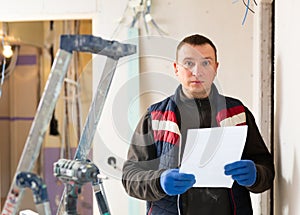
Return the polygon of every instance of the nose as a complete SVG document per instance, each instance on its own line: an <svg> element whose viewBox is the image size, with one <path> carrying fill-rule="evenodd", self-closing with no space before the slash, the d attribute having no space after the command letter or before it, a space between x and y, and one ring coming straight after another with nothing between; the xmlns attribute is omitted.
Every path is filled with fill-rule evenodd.
<svg viewBox="0 0 300 215"><path fill-rule="evenodd" d="M203 70L202 72L203 68L197 64L196 64L193 69L192 71L192 75L196 77L197 77L197 78L202 76L203 72Z"/></svg>

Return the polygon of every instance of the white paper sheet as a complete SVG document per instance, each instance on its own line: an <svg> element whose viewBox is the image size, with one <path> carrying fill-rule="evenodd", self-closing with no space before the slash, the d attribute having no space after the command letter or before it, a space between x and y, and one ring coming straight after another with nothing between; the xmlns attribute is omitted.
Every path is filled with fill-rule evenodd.
<svg viewBox="0 0 300 215"><path fill-rule="evenodd" d="M180 171L181 172L194 174L196 178L196 182L194 187L232 187L233 181L230 176L226 176L224 173L224 165L240 160L241 158L245 143L247 134L247 125L244 126L221 127L200 129L189 129L187 135L186 144L183 155Z"/></svg>

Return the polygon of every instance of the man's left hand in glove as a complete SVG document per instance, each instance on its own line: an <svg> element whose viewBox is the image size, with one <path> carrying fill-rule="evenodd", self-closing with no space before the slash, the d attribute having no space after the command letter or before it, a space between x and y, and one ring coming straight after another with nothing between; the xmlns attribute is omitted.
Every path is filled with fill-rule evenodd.
<svg viewBox="0 0 300 215"><path fill-rule="evenodd" d="M241 161L237 161L230 164L225 165L224 170L225 168L225 175L231 176L233 180L236 180L238 184L242 185L240 186L245 186L249 187L253 185L255 183L257 175L257 172L256 167L254 162L250 160L239 160Z"/></svg>

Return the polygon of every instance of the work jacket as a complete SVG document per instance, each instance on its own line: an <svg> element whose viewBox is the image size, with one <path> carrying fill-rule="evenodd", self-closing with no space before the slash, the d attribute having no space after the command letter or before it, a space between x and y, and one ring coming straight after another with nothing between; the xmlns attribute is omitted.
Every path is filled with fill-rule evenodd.
<svg viewBox="0 0 300 215"><path fill-rule="evenodd" d="M257 170L257 179L254 185L250 187L244 187L234 182L232 189L221 189L227 193L224 199L220 204L220 208L226 208L227 203L231 209L227 214L247 215L253 213L249 191L256 192L262 192L271 187L274 177L274 166L272 161L272 157L265 145L263 140L258 130L253 117L249 110L238 100L220 95L213 84L210 96L205 100L200 101L184 98L181 86L179 86L174 95L169 97L162 101L149 107L147 112L140 122L133 136L128 155L128 160L124 163L122 181L125 188L129 195L147 201L147 214L157 215L186 214L197 214L201 204L201 200L192 200L204 189L192 188L180 196L167 196L160 186L160 175L167 169L180 167L181 160L184 149L187 129L191 128L225 126L229 126L248 125L248 132L242 159L249 159L255 162ZM209 205L200 210L207 211L214 210ZM192 113L194 109L199 110L199 117ZM213 189L207 188L207 192L214 191ZM207 110L201 110L207 108Z"/></svg>

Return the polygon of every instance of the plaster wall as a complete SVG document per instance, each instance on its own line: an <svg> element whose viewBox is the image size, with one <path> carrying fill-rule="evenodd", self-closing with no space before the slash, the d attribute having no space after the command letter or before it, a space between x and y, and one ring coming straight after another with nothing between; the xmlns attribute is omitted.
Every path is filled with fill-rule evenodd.
<svg viewBox="0 0 300 215"><path fill-rule="evenodd" d="M300 117L297 113L300 102L297 98L299 74L300 68L300 64L298 60L298 54L300 46L299 40L300 34L300 29L296 27L300 16L298 12L300 5L298 1L291 0L287 1L279 0L275 2L275 63L275 124L275 157L276 165L275 200L275 214L282 215L295 215L300 213L299 196L300 198L300 186L299 182L300 162L299 156L300 151L298 122Z"/></svg>

